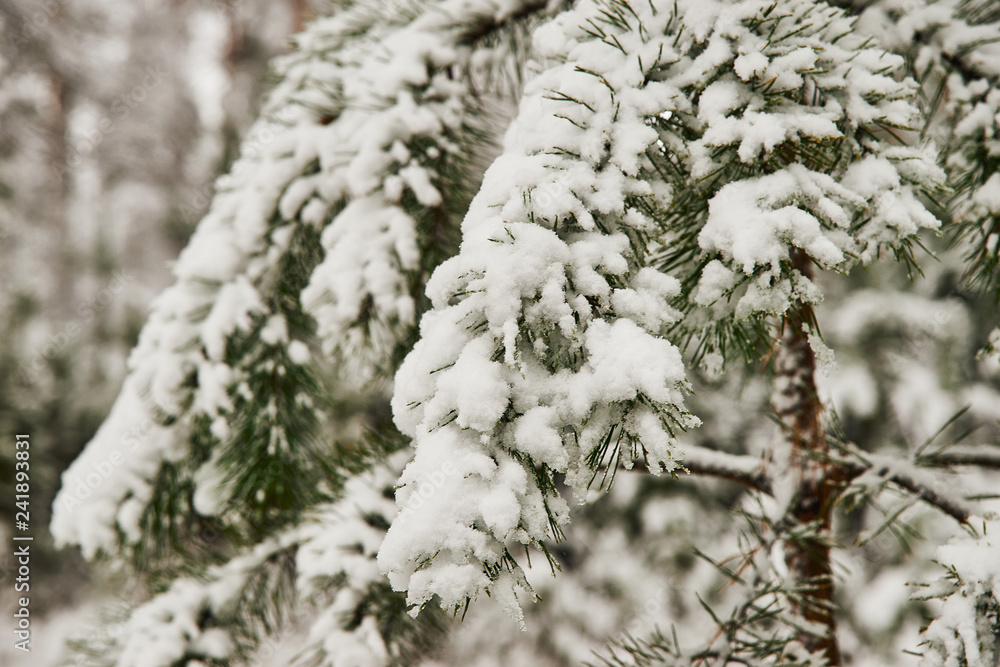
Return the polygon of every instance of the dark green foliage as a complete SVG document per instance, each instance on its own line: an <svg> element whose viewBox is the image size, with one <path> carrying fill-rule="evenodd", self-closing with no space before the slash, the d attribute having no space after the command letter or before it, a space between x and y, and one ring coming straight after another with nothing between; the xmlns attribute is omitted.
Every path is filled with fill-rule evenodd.
<svg viewBox="0 0 1000 667"><path fill-rule="evenodd" d="M222 447L218 465L226 471L227 509L243 518L254 535L265 535L295 519L308 507L331 498L330 480L335 477L334 464L328 460L328 447L321 438L320 422L314 401L323 394L314 369L292 362L284 345L269 345L251 337L245 349L237 342L233 342L234 359L239 359L247 370L246 390L235 398L231 433Z"/></svg>

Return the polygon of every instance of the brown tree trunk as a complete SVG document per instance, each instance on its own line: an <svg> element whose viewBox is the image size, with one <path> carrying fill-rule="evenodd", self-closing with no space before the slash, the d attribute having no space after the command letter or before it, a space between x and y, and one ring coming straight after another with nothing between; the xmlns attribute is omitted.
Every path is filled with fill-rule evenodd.
<svg viewBox="0 0 1000 667"><path fill-rule="evenodd" d="M797 584L806 590L797 611L807 620L825 627L826 635L819 637L803 632L798 639L811 651L824 651L831 666L842 664L836 633L836 621L832 611L834 586L829 544L833 503L837 487L834 470L824 460L829 449L822 417L822 406L818 397L815 382L816 360L804 327L815 319L811 306L797 302L795 309L785 316L782 326L782 337L775 353L775 370L773 402L791 445L788 473L794 476L796 491L789 509L798 526L815 525L810 537L788 543L785 552L786 563ZM811 262L802 252L795 252L792 258L794 267L807 277L811 274Z"/></svg>
<svg viewBox="0 0 1000 667"><path fill-rule="evenodd" d="M298 32L302 30L306 22L314 16L307 0L289 0L290 9L292 14L293 26L292 32Z"/></svg>

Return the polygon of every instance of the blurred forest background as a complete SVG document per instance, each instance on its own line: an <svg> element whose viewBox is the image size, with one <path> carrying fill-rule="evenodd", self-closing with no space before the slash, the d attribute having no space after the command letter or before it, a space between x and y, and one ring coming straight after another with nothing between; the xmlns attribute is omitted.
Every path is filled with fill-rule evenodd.
<svg viewBox="0 0 1000 667"><path fill-rule="evenodd" d="M34 640L30 657L14 651L9 640L0 644L0 664L51 665L67 658L63 639L84 629L77 623L129 587L126 575L93 577L76 549L55 550L48 529L51 504L60 484L59 476L89 440L107 414L125 375L127 356L146 317L149 303L170 281L169 268L210 202L214 179L229 167L270 83L266 66L271 57L287 50L287 37L317 13L331 11L322 1L296 0L0 0L0 432L31 434L31 533L34 537L31 583ZM13 447L4 447L0 457L0 540L0 583L3 618L14 603L9 520L14 515Z"/></svg>

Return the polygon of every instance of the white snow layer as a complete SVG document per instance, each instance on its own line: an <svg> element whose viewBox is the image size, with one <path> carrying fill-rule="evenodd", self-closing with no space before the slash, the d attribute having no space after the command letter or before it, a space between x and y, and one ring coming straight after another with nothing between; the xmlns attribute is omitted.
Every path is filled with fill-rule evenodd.
<svg viewBox="0 0 1000 667"><path fill-rule="evenodd" d="M130 543L140 538L135 528L150 494L150 484L164 458L181 458L193 419L207 415L217 439L226 440L234 393L238 391L246 370L226 358L227 340L273 318L266 297L282 279L276 270L296 228L326 226L321 238L326 254L302 295L304 308L316 319L325 354L350 359L365 376L385 360L400 337L400 326L414 325L415 306L408 286L420 256L413 211L429 211L441 203L431 159L457 151L450 136L467 122L465 77L454 81L447 75L468 53L457 46L464 33L482 23L502 20L525 3L478 0L437 0L415 18L392 3L392 12L378 3L364 3L313 23L296 38L297 50L277 62L279 80L230 173L219 179L211 207L173 269L178 281L157 299L129 362L130 374L119 402L131 406L112 415L71 470L55 505L74 509L55 513L51 530L62 543L80 543L88 554L117 548L116 527ZM144 431L137 453L130 450L88 497L74 496L78 481L119 446L122 436L138 423ZM292 364L309 362L308 348L269 324L260 331L262 341L285 347ZM146 426L167 417L172 427ZM410 194L417 204L401 204Z"/></svg>
<svg viewBox="0 0 1000 667"><path fill-rule="evenodd" d="M399 371L393 406L397 425L417 443L416 457L401 476L397 502L403 510L379 552L379 564L416 608L438 593L444 606L457 606L487 590L518 617L517 589L528 590L505 545L510 541L532 544L551 536L568 517L566 504L546 481L557 471L581 492L597 465L616 465L644 454L654 472L673 469L678 452L673 429L698 423L684 411L685 374L679 351L661 335L680 316L666 304L680 292L677 281L642 265L643 240L653 227L640 203L668 206L670 191L653 171L646 151L664 143L677 147L692 178L714 170L713 149L728 146L746 164L791 145L842 140L863 124L906 125L915 119L912 82L893 77L902 60L861 44L840 16L786 40L768 40L746 26L774 0L684 0L679 7L687 23L683 40L665 34L674 3L656 0L635 5L643 30L607 28L615 39L596 40L585 25L601 8L587 0L538 29L534 49L547 67L527 89L501 158L491 167L463 224L463 250L437 270L427 289L434 308L421 323L421 340ZM177 283L159 298L130 361L131 372L115 411L69 472L57 501L51 530L62 543L80 543L88 554L115 548L117 528L132 542L159 464L180 456L192 418L207 414L220 440L242 370L225 362L227 339L273 317L265 296L279 279L274 269L298 226L320 227L325 255L301 297L316 320L326 355L359 357L362 366L378 366L417 313L408 285L422 254L415 216L434 213L443 201L433 161L456 150L450 136L467 122L466 85L445 72L464 63L463 31L483 21L500 21L529 3L441 0L414 19L398 9L384 22L380 5L363 3L315 23L297 38L298 50L278 64L282 78L207 214L175 268ZM913 190L942 180L929 154L868 138L857 146L864 159L835 174L800 165L723 187L712 200L700 247L717 258L701 284L698 300L707 304L732 290L741 276L752 279L736 313L782 313L792 298L819 299L815 286L783 266L781 258L797 247L824 267L842 269L937 223L920 205ZM660 135L648 118L689 117L702 134L688 143ZM101 465L137 425L147 436L119 464ZM261 335L285 345L295 362L308 362L307 350L268 324ZM78 506L70 500L93 467L103 479ZM794 16L815 5L805 0L780 0L777 14ZM764 103L760 87L765 80L785 101ZM590 458L617 424L607 455ZM163 415L181 418L169 428L153 423ZM666 67L667 78L647 78L653 67ZM821 90L823 105L799 103ZM992 190L984 190L978 203L990 207Z"/></svg>
<svg viewBox="0 0 1000 667"><path fill-rule="evenodd" d="M170 588L134 610L117 651L116 667L168 667L184 657L209 658L226 662L236 660L235 647L243 640L222 629L239 626L233 615L245 613L239 599L253 593L254 577L271 561L295 553L295 584L301 603L320 602L319 612L311 621L306 650L312 652L321 667L385 667L391 658L374 617L367 614L356 627L347 628L369 586L382 580L374 559L385 532L372 524L371 517L377 515L388 524L396 514L395 504L383 494L397 477L408 455L404 453L368 472L354 477L345 485L343 501L319 508L300 525L254 547L251 552L208 570L201 578L185 577L174 581ZM324 602L331 579L345 582L329 602ZM217 628L202 627L206 615L223 623ZM293 619L301 619L302 614L291 614Z"/></svg>
<svg viewBox="0 0 1000 667"><path fill-rule="evenodd" d="M62 475L62 487L53 505L50 529L58 544L78 544L87 558L93 557L99 550L111 550L116 543L116 529L123 531L129 540L138 540L139 519L151 492L149 481L164 460L176 460L185 455L185 447L170 430L159 426L141 396L138 382L134 377L127 380L109 415L89 445Z"/></svg>
<svg viewBox="0 0 1000 667"><path fill-rule="evenodd" d="M936 561L948 569L948 574L928 588L918 589L917 597L924 599L931 597L942 597L943 601L940 611L921 636L926 647L919 667L993 667L1000 656L996 640L998 623L997 614L1000 607L1000 571L996 568L1000 560L1000 522L972 519L971 526L983 529L975 536L965 535L937 548Z"/></svg>
<svg viewBox="0 0 1000 667"><path fill-rule="evenodd" d="M746 284L734 308L738 319L756 313L782 314L796 299L815 303L823 294L788 263L791 251L799 250L821 267L844 271L857 261L868 263L886 246L895 246L920 230L940 225L916 198L920 188L936 189L945 179L930 150L895 146L878 126L905 128L917 123L919 113L912 102L916 86L910 79L899 80L903 59L863 43L844 13L804 0L784 0L769 21L758 25L744 20L770 7L774 2L738 2L721 15L700 56L680 62L672 79L698 100L690 108L702 137L687 143L664 137L664 143L687 155L693 181L715 173L733 159L748 164L775 157L784 148L800 154L831 154L831 147L843 142L852 146L851 163L798 160L765 175L729 182L710 199L708 218L697 240L703 251L719 258L706 265L695 301L707 307ZM867 139L857 131L861 125L875 129ZM705 86L710 71L715 79Z"/></svg>
<svg viewBox="0 0 1000 667"><path fill-rule="evenodd" d="M554 63L527 86L518 116L506 137L504 154L491 166L463 224L461 253L439 267L427 287L434 308L421 321L421 339L398 372L392 410L399 429L416 440L416 456L400 478L396 504L405 510L392 525L379 553L379 563L396 590L406 590L415 612L436 594L444 608L455 608L487 591L520 621L519 594L531 593L506 547L508 541L533 544L552 536L568 518L567 507L550 482L552 472L562 473L582 497L598 462L614 466L645 454L653 473L674 468L677 451L673 428L698 424L683 408L685 374L679 351L659 334L679 316L666 303L680 292L677 281L638 264L629 236L649 227L636 202L654 196L645 151L658 137L644 119L672 108L679 92L673 85L646 81L639 60L650 66L671 53L671 38L664 34L670 12L641 12L648 33L618 33L620 47L585 34L582 22L599 8L584 2L575 10L561 15L535 32L535 48ZM588 461L616 423L618 443L603 461Z"/></svg>
<svg viewBox="0 0 1000 667"><path fill-rule="evenodd" d="M422 480L449 462L458 469L417 511L404 513L390 529L378 559L396 589L406 590L415 610L438 594L444 607L457 607L486 590L520 618L515 590L527 588L506 549L509 541L532 544L551 536L568 517L564 503L543 481L553 472L565 473L570 485L581 491L598 463L629 462L641 449L655 469L672 467L677 450L668 419L694 425L683 409L684 369L677 350L659 335L678 315L665 304L680 288L674 280L642 266L642 234L653 227L635 202L669 206L669 190L654 172L646 151L668 148L680 157L690 183L726 167L728 157L750 164L809 142L815 151L834 155L832 164L777 161L773 172L727 184L712 197L698 244L716 261L709 262L696 302L708 306L747 281L734 315L781 314L796 300L815 303L823 297L818 287L789 265L792 251L799 250L823 268L842 270L939 223L918 201L917 190L937 187L945 179L930 150L895 146L881 126L904 128L918 121L913 81L897 77L904 60L865 43L842 12L804 0L720 2L680 2L681 35L666 34L674 3L637 7L617 23L601 20L602 5L585 1L536 29L533 48L548 66L527 86L518 117L506 135L505 153L491 166L463 224L462 251L435 272L427 288L434 308L421 322L421 338L397 375L393 407L397 426L416 441L416 457L401 477L397 503L406 507ZM610 462L593 460L613 423L622 428ZM673 119L700 134L695 140L652 126L654 118ZM852 150L830 151L842 141Z"/></svg>

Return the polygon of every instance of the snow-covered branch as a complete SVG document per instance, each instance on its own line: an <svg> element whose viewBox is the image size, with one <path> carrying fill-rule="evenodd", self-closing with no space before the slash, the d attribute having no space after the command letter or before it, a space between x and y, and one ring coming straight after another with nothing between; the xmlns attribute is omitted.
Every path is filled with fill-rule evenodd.
<svg viewBox="0 0 1000 667"><path fill-rule="evenodd" d="M928 472L895 460L881 458L875 462L864 463L853 460L834 460L833 464L840 468L850 483L871 485L890 482L950 516L961 524L967 524L970 518L976 513L962 501L952 497L941 491L942 483Z"/></svg>
<svg viewBox="0 0 1000 667"><path fill-rule="evenodd" d="M892 469L845 459L836 459L830 463L842 471L842 478L848 482L856 481L860 476L873 474L883 481L888 481L938 509L964 525L976 512L959 499L950 496L940 491L942 484L926 471L907 472L896 467ZM702 475L730 480L771 496L773 483L760 459L750 456L729 454L703 447L684 445L683 467L695 475ZM990 453L955 452L936 455L934 461L943 465L965 465L1000 468L1000 456Z"/></svg>
<svg viewBox="0 0 1000 667"><path fill-rule="evenodd" d="M58 540L83 544L87 554L135 545L158 477L174 461L171 484L195 483L198 512L215 516L233 507L258 523L281 506L300 509L323 498L326 488L317 458L325 396L314 365L321 357L352 367L342 378L362 381L392 369L413 334L428 273L455 250L458 223L475 188L481 160L491 154L494 135L470 77L492 59L469 60L471 42L541 9L536 1L497 3L482 0L427 0L421 12L390 10L378 3L360 3L314 23L296 38L296 50L276 64L280 78L230 174L219 179L213 204L173 269L178 281L158 298L130 361L130 373L117 408L67 476L52 525ZM95 465L104 470L97 493L85 481ZM249 473L260 468L275 473L269 484ZM502 39L492 55L502 61ZM81 484L88 498L76 497Z"/></svg>
<svg viewBox="0 0 1000 667"><path fill-rule="evenodd" d="M556 490L553 473L563 473L579 493L590 484L599 466L630 462L642 451L652 471L673 470L676 432L697 422L684 411L685 377L679 351L660 335L678 316L667 302L679 293L677 281L643 265L651 222L644 211L669 196L644 156L657 137L645 118L673 106L675 87L646 79L659 62L674 58L666 30L671 15L636 6L648 31L634 23L607 27L616 37L587 34L586 20L603 23L599 7L588 4L561 15L537 31L534 43L553 64L529 85L502 155L490 168L465 220L461 252L438 269L427 287L434 308L421 322L421 337L398 373L392 410L399 429L416 440L416 457L402 477L397 500L404 507L423 482L450 461L458 470L423 507L402 515L391 527L378 558L394 585L418 608L437 594L445 607L459 606L487 591L519 618L515 588L527 589L521 570L505 546L508 541L534 544L559 535L569 509Z"/></svg>
<svg viewBox="0 0 1000 667"><path fill-rule="evenodd" d="M407 458L405 453L348 481L342 502L316 508L300 525L255 546L252 550L207 571L200 577L181 577L167 589L133 611L121 643L112 649L116 667L168 667L184 657L232 663L252 654L266 638L275 641L280 634L308 619L311 623L302 657L307 663L325 667L362 664L371 667L388 665L391 656L400 654L399 639L412 619L383 616L394 613L392 605L370 609L366 604L375 589L386 586L375 562L376 551L398 509L387 494ZM292 581L298 600L281 587Z"/></svg>
<svg viewBox="0 0 1000 667"><path fill-rule="evenodd" d="M745 455L736 455L704 447L684 444L683 467L692 474L720 478L735 482L768 495L772 494L772 483L761 460L756 457Z"/></svg>
<svg viewBox="0 0 1000 667"><path fill-rule="evenodd" d="M1000 571L996 568L1000 561L1000 522L977 522L983 532L960 536L937 549L937 562L947 569L943 577L924 586L913 596L918 599L940 599L942 603L940 613L921 633L925 650L920 667L950 667L960 665L970 667L994 667L1000 659Z"/></svg>
<svg viewBox="0 0 1000 667"><path fill-rule="evenodd" d="M935 454L929 459L934 465L949 466L969 466L990 469L1000 469L1000 451L995 450L975 449L955 449Z"/></svg>

